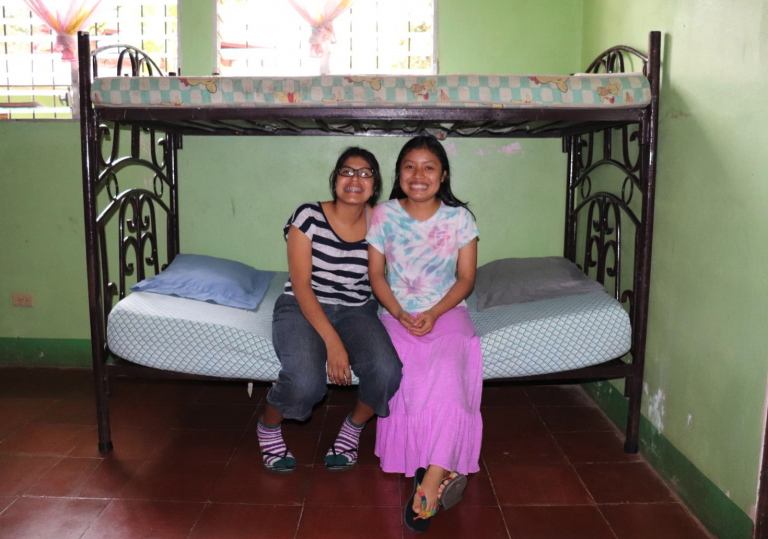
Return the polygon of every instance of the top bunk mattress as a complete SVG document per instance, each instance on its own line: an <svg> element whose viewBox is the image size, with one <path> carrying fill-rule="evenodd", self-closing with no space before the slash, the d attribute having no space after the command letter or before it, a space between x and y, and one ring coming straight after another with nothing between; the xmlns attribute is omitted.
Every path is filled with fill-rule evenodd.
<svg viewBox="0 0 768 539"><path fill-rule="evenodd" d="M99 77L92 84L92 99L97 107L146 108L192 107L197 108L241 108L298 107L342 108L347 107L390 108L394 107L423 108L446 107L531 108L644 108L652 101L649 80L641 73L542 75L470 75L402 76L330 76L277 78L267 77Z"/></svg>

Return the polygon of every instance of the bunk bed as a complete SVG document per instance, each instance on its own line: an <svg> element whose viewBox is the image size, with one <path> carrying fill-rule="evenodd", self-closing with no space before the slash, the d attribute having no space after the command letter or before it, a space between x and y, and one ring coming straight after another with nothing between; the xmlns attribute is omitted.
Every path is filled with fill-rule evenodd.
<svg viewBox="0 0 768 539"><path fill-rule="evenodd" d="M82 162L89 306L100 452L112 450L108 401L109 379L117 376L264 381L273 380L278 368L270 342L271 307L286 277L278 272L256 313L177 298L148 298L146 293L130 293L127 276L138 282L162 271L180 253L178 161L184 135L337 136L373 135L510 138L539 137L560 138L567 158L563 256L609 291L479 311L473 296L468 301L483 347L486 379L545 383L624 379L629 405L625 451L637 452L649 299L659 102L660 32L650 32L648 55L622 45L604 51L582 74L556 76L446 75L423 77L328 77L280 79L164 76L146 53L125 44L91 50L88 33L78 34ZM183 359L216 352L215 348L185 347L179 339L160 342L138 332L142 316L163 318L183 334L226 335L246 343L237 350L232 346L207 368ZM533 340L550 338L555 326L568 337L547 350L557 356L544 369L535 366L540 347L519 345L535 329ZM120 189L117 175L139 166L153 173L152 187ZM117 77L98 77L99 57L107 51L118 54ZM594 331L606 331L606 319L614 320L608 336L615 344L601 347L591 341ZM610 314L596 317L593 304L585 318L577 316L590 301ZM130 144L120 145L120 133L130 133ZM115 228L118 245L106 240ZM642 72L626 72L630 66L641 67ZM120 71L130 63L130 74Z"/></svg>

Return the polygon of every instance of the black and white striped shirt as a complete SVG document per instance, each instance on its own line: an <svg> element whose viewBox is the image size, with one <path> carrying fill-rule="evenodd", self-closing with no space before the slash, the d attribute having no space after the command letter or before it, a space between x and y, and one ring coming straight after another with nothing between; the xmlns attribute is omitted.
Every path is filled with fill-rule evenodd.
<svg viewBox="0 0 768 539"><path fill-rule="evenodd" d="M304 203L297 208L284 227L284 234L286 238L292 225L308 236L312 243L312 263L311 286L320 303L353 306L359 306L367 302L371 295L371 288L368 276L368 242L364 239L357 242L345 242L333 231L319 202ZM285 285L284 293L293 295L290 278Z"/></svg>

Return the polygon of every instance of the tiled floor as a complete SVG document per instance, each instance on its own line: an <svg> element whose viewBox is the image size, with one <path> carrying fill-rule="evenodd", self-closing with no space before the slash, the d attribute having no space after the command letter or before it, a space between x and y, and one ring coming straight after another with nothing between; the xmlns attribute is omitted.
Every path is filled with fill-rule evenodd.
<svg viewBox="0 0 768 539"><path fill-rule="evenodd" d="M285 437L301 465L293 476L272 476L261 468L255 425L266 388L258 386L250 400L243 385L123 382L114 386L111 402L114 451L106 455L98 454L93 395L88 371L0 368L0 539L153 539L406 538L414 535L402 527L402 507L411 492L412 481L380 471L374 454L375 424L368 425L362 436L360 466L346 474L330 474L320 462L356 395L355 390L332 390L307 424L285 424ZM641 458L623 453L620 435L578 387L494 387L486 388L483 395L484 441L480 473L471 477L462 504L435 517L427 536L446 538L579 539L706 539L710 537Z"/></svg>

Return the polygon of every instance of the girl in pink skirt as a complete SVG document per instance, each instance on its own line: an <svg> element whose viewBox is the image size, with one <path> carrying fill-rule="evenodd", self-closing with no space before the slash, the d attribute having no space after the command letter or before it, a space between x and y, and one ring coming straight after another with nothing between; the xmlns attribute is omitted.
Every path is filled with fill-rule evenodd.
<svg viewBox="0 0 768 539"><path fill-rule="evenodd" d="M482 434L480 407L482 388L482 359L479 339L476 335L464 301L475 284L478 232L472 213L452 193L450 186L450 167L444 148L434 137L422 136L411 139L402 149L396 163L395 184L389 200L375 208L367 238L369 245L369 276L374 293L388 312L382 319L403 364L403 378L399 389L390 402L391 416L378 419L376 450L383 470L414 477L414 494L405 507L405 524L414 531L425 531L440 506L446 510L460 501L466 484L466 474L479 471L479 456Z"/></svg>

